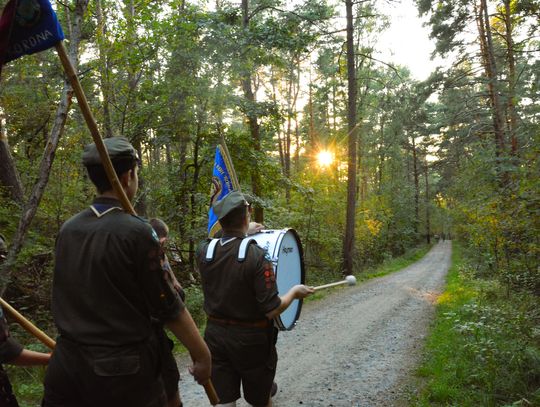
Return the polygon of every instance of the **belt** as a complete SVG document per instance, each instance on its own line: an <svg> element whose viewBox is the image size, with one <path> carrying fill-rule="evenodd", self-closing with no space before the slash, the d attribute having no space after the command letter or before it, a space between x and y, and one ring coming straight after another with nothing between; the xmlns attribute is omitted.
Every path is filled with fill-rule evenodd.
<svg viewBox="0 0 540 407"><path fill-rule="evenodd" d="M268 328L270 325L270 320L266 319L255 321L244 321L232 319L219 318L211 316L208 316L208 320L222 325L240 326L244 327L263 328Z"/></svg>

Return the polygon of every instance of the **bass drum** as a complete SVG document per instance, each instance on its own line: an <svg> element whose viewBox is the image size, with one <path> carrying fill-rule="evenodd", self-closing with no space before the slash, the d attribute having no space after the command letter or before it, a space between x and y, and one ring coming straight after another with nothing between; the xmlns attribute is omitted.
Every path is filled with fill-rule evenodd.
<svg viewBox="0 0 540 407"><path fill-rule="evenodd" d="M279 294L281 296L285 294L295 285L305 283L305 273L303 252L300 240L297 233L294 229L282 229L280 230L264 230L256 234L248 236L256 241L258 245L267 251L274 266L274 270ZM300 315L302 304L302 299L295 299L287 309L273 320L280 330L289 330L293 329Z"/></svg>

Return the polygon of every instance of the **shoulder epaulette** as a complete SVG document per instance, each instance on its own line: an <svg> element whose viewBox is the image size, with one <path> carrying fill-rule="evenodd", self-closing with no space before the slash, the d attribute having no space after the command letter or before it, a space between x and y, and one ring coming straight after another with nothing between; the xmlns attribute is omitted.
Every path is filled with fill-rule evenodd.
<svg viewBox="0 0 540 407"><path fill-rule="evenodd" d="M210 240L208 245L205 257L205 259L208 263L209 262L213 260L216 246L220 239L219 238L215 238Z"/></svg>
<svg viewBox="0 0 540 407"><path fill-rule="evenodd" d="M238 258L239 263L244 261L246 257L248 248L250 244L255 243L257 243L256 240L248 237L243 239L239 247Z"/></svg>

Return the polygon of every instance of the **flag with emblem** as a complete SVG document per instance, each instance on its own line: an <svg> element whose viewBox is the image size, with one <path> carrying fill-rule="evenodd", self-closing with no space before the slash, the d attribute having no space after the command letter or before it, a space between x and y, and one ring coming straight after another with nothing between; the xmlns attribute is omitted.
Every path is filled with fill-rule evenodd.
<svg viewBox="0 0 540 407"><path fill-rule="evenodd" d="M0 18L0 72L3 64L18 58L24 55L32 54L52 47L60 41L64 39L64 34L49 0L10 0L6 5Z"/></svg>
<svg viewBox="0 0 540 407"><path fill-rule="evenodd" d="M212 186L210 207L208 215L208 233L209 237L213 237L221 228L217 217L214 213L212 206L213 203L221 199L230 192L236 190L240 189L238 182L236 178L232 162L226 150L222 145L218 145L216 150L212 176Z"/></svg>

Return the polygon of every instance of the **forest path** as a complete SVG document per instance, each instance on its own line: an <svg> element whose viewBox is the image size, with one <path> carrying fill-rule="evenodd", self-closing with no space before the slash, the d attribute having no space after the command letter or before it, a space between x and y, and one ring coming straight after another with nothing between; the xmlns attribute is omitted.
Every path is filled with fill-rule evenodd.
<svg viewBox="0 0 540 407"><path fill-rule="evenodd" d="M280 332L277 346L279 358L276 377L279 389L273 400L274 407L308 406L313 407L349 407L394 406L402 396L402 386L417 364L429 324L433 316L434 302L442 289L451 260L451 242L447 241L437 244L419 261L397 272L363 283L356 287L343 287L321 300L305 304L298 324L291 332ZM188 358L183 358L179 361L182 377L180 388L185 407L208 405L202 388L196 384L187 372ZM248 406L243 400L239 400L238 407Z"/></svg>

